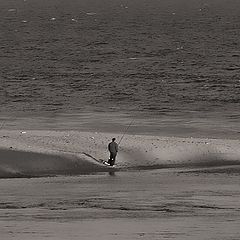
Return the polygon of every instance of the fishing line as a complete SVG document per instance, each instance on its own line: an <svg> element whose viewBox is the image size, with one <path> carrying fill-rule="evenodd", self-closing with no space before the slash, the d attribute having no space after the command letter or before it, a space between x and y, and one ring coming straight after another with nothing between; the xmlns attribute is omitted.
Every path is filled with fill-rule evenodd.
<svg viewBox="0 0 240 240"><path fill-rule="evenodd" d="M121 142L128 130L134 121L136 119L132 119L132 121L130 123L127 127L120 140L118 144L119 146Z"/></svg>

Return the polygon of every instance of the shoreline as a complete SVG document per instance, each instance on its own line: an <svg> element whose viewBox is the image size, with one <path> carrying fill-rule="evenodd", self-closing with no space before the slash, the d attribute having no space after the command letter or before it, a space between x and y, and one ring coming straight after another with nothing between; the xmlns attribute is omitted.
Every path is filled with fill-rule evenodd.
<svg viewBox="0 0 240 240"><path fill-rule="evenodd" d="M111 141L112 137L116 137L118 142L122 135L109 133L97 132L66 131L28 130L24 131L14 130L1 130L0 143L0 176L15 175L15 176L26 175L32 176L62 174L62 175L81 174L94 172L109 171L108 167L101 164L100 161L108 159L108 155L107 144ZM136 135L126 134L121 144L116 163L116 170L136 169L140 170L168 168L177 168L186 167L190 168L203 167L217 167L235 165L240 165L240 140L199 138L164 137L147 135Z"/></svg>

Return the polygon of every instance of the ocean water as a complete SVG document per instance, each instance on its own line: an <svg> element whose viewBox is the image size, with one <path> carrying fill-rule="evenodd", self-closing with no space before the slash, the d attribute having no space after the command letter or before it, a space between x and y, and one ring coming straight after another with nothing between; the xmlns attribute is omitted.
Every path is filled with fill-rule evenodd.
<svg viewBox="0 0 240 240"><path fill-rule="evenodd" d="M0 90L1 120L6 128L28 127L33 128L72 128L111 131L121 131L129 122L133 118L137 120L130 131L137 132L150 132L177 135L191 135L227 136L231 138L238 138L240 130L239 122L240 80L240 30L240 2L236 0L167 0L106 0L102 1L94 0L24 0L0 0Z"/></svg>

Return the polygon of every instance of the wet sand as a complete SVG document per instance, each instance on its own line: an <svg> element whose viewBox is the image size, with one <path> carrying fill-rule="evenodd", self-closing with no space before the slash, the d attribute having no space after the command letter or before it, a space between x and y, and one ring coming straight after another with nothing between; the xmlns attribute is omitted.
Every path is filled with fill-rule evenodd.
<svg viewBox="0 0 240 240"><path fill-rule="evenodd" d="M238 199L240 195L239 186L239 174L225 173L216 173L212 174L201 172L192 173L180 171L176 170L156 170L117 172L114 177L105 173L71 177L60 177L25 179L6 179L0 181L1 198L0 211L1 237L6 240L13 239L47 239L51 240L80 239L88 240L93 239L176 239L180 240L189 239L230 239L239 239L240 235L239 225L240 221L239 211L240 207Z"/></svg>
<svg viewBox="0 0 240 240"><path fill-rule="evenodd" d="M105 239L175 239L179 240L192 239L200 240L204 239L239 239L240 207L239 202L240 144L239 140L219 139L163 137L144 135L126 135L120 146L116 167L114 171L96 161L108 158L107 144L113 136L119 140L122 135L115 133L68 131L26 130L2 130L0 138L0 174L2 178L0 182L1 199L0 204L0 233L3 240L44 239L48 240Z"/></svg>

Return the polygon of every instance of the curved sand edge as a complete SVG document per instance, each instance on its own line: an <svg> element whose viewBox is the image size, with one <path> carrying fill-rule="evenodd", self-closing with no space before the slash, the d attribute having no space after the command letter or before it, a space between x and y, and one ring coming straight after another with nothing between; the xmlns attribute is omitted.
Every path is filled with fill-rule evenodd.
<svg viewBox="0 0 240 240"><path fill-rule="evenodd" d="M24 131L12 130L10 131L2 130L0 136L0 173L0 177L4 175L11 174L15 175L19 173L26 174L54 173L63 174L72 174L76 173L102 171L104 167L82 153L86 153L97 159L107 160L108 156L107 145L111 138L116 137L118 141L122 136L118 134L107 133L68 131L60 131L32 130ZM212 166L240 165L240 141L236 140L220 139L181 138L175 137L165 137L141 135L126 135L121 143L119 153L117 157L117 166L121 168L126 168L147 169L152 168L188 166L201 166L205 167Z"/></svg>

